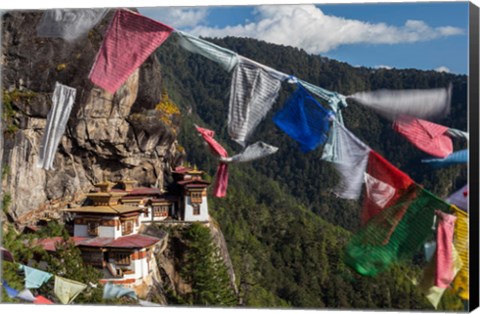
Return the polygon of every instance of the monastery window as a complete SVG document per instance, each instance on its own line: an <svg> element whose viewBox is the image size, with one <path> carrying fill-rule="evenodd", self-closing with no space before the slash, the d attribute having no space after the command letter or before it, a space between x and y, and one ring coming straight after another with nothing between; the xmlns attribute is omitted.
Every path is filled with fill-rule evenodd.
<svg viewBox="0 0 480 314"><path fill-rule="evenodd" d="M192 204L193 203L202 203L202 192L191 192L190 196Z"/></svg>
<svg viewBox="0 0 480 314"><path fill-rule="evenodd" d="M194 204L192 205L193 209L193 215L200 215L200 205L198 204Z"/></svg>
<svg viewBox="0 0 480 314"><path fill-rule="evenodd" d="M87 231L88 235L93 236L98 236L98 232L99 222L87 222Z"/></svg>
<svg viewBox="0 0 480 314"><path fill-rule="evenodd" d="M132 233L133 231L133 221L129 220L130 221L126 221L122 222L122 235L127 235Z"/></svg>
<svg viewBox="0 0 480 314"><path fill-rule="evenodd" d="M116 265L123 266L129 266L131 263L130 253L126 252L112 252L111 255L114 260Z"/></svg>
<svg viewBox="0 0 480 314"><path fill-rule="evenodd" d="M152 209L154 209L154 217L166 217L168 216L169 206L167 205L162 205L160 206L156 206Z"/></svg>

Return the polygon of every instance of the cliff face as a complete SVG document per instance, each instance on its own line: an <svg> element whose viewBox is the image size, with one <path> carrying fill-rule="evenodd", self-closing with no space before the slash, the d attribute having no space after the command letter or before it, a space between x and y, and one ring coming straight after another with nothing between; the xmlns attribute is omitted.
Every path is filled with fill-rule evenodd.
<svg viewBox="0 0 480 314"><path fill-rule="evenodd" d="M2 83L4 135L3 158L4 176L1 189L12 198L7 213L20 224L33 210L72 200L77 195L90 189L94 183L103 180L117 181L123 178L136 179L141 185L161 187L171 168L178 164L183 155L177 151L176 135L179 125L178 114L170 114L154 109L161 99L161 83L160 66L153 54L145 62L114 95L94 86L87 78L113 12L109 13L99 25L92 29L86 38L70 43L58 38L40 38L36 36L36 26L43 13L15 11L4 14L2 22ZM55 156L54 165L55 170L47 171L36 167L43 130L51 104L51 97L56 81L77 89L77 95L66 130Z"/></svg>

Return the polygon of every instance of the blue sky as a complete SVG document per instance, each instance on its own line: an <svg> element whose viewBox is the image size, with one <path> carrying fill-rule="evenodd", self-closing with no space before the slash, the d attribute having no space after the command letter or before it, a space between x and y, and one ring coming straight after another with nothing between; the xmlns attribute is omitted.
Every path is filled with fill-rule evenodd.
<svg viewBox="0 0 480 314"><path fill-rule="evenodd" d="M468 2L431 2L429 3L400 3L378 4L373 3L357 4L282 5L242 6L228 6L139 8L142 14L174 27L198 36L215 37L232 36L251 37L274 43L299 47L313 54L317 54L358 66L393 68L411 68L444 71L459 74L466 74L468 70Z"/></svg>

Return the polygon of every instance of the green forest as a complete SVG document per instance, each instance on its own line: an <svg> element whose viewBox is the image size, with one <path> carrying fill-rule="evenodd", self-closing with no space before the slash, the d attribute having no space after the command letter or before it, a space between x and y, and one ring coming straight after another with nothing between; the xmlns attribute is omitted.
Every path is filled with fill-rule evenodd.
<svg viewBox="0 0 480 314"><path fill-rule="evenodd" d="M322 147L305 154L300 151L298 144L276 127L271 118L282 106L284 101L295 87L284 82L281 93L272 110L255 131L251 143L260 140L280 148L276 154L252 163L231 165L227 198L209 198L210 213L218 222L226 238L237 278L240 305L251 307L278 307L382 309L434 309L411 281L422 273L425 262L421 250L413 260L400 261L386 272L373 278L360 276L343 263L342 257L346 243L359 226L359 214L362 202L339 199L331 191L338 179L334 169L329 163L321 161ZM443 87L453 84L452 108L449 116L434 122L466 131L467 121L467 77L431 71L358 68L319 56L310 55L301 49L275 45L251 39L227 37L223 39L208 39L244 56L329 90L347 95L360 91L382 89L419 89ZM162 67L162 84L171 100L181 109L182 123L178 143L185 148L187 162L207 172L208 179L213 180L218 161L206 149L194 128L194 123L216 131L216 139L233 155L242 149L229 138L227 132L227 117L231 75L209 60L183 50L172 40L164 44L156 53ZM349 106L343 110L346 126L360 139L424 187L440 197L446 196L465 184L467 173L465 165L435 170L419 161L427 156L393 131L391 122L351 101ZM463 308L460 300L447 290L437 310L459 310ZM466 143L458 141L454 143L454 150L466 147Z"/></svg>

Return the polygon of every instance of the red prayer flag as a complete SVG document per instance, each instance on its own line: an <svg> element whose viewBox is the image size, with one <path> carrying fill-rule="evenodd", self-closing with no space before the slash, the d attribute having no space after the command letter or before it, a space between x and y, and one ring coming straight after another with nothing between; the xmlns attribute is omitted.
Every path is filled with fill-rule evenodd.
<svg viewBox="0 0 480 314"><path fill-rule="evenodd" d="M89 76L90 80L96 85L101 87L109 92L113 94L128 78L147 58L154 51L167 39L173 30L172 28L168 26L153 20L131 11L123 10L117 10L107 31L100 49L97 54L96 59Z"/></svg>
<svg viewBox="0 0 480 314"><path fill-rule="evenodd" d="M367 168L367 172L369 176L383 183L382 185L371 185L368 187L369 191L364 197L362 213L361 214L361 221L362 225L366 224L369 220L380 212L385 208L389 207L396 203L399 198L403 196L414 182L409 176L391 164L385 159L373 150L370 150ZM382 194L386 194L385 196L389 198L387 202L379 202L378 195ZM393 196L389 189L384 189L384 184L394 189ZM371 194L375 194L376 198L369 198ZM402 214L397 218L401 219Z"/></svg>
<svg viewBox="0 0 480 314"><path fill-rule="evenodd" d="M37 296L33 302L35 304L53 304L55 303L51 301L44 297L39 295L40 296Z"/></svg>
<svg viewBox="0 0 480 314"><path fill-rule="evenodd" d="M228 164L220 162L217 168L216 179L213 193L215 197L225 197L228 184ZM228 152L212 137L216 134L214 131L206 129L196 126L197 131L199 132L214 154L220 157L228 157Z"/></svg>
<svg viewBox="0 0 480 314"><path fill-rule="evenodd" d="M443 158L449 155L453 152L453 144L451 138L446 135L446 131L450 128L427 121L410 117L403 116L395 121L393 126L394 130L401 134L410 142L419 149L435 157Z"/></svg>

